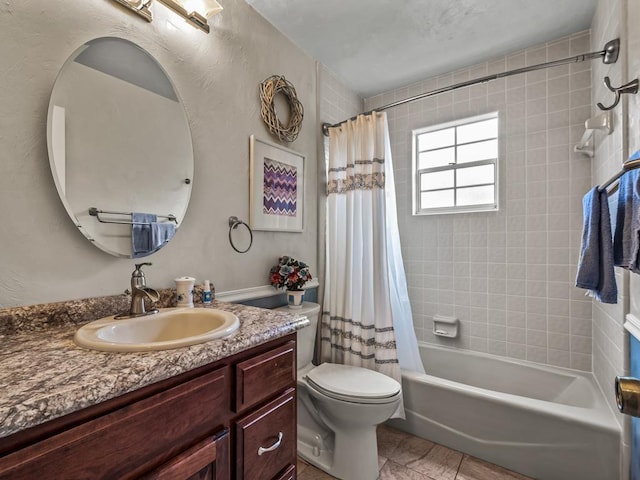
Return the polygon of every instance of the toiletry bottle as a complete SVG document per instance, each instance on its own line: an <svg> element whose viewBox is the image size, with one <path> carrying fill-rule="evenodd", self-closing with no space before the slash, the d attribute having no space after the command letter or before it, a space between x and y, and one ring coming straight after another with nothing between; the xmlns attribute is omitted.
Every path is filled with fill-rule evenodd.
<svg viewBox="0 0 640 480"><path fill-rule="evenodd" d="M203 296L202 300L204 304L210 304L212 301L212 294L211 290L210 281L205 279L204 284L203 292Z"/></svg>

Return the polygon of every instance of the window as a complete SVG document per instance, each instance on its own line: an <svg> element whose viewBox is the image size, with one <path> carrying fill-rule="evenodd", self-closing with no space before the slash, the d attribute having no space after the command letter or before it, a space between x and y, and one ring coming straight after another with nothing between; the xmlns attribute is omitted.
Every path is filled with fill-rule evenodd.
<svg viewBox="0 0 640 480"><path fill-rule="evenodd" d="M498 113L487 114L412 131L413 149L413 183L414 215L497 210Z"/></svg>

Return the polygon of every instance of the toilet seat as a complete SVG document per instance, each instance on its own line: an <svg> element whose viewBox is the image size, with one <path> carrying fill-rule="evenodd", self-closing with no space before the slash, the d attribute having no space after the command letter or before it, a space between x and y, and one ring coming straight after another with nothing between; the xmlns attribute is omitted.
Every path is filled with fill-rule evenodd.
<svg viewBox="0 0 640 480"><path fill-rule="evenodd" d="M308 385L317 391L333 399L362 404L380 404L394 402L400 394L401 386L397 381L383 374L360 367L328 363L324 363L308 371L304 377L307 381Z"/></svg>

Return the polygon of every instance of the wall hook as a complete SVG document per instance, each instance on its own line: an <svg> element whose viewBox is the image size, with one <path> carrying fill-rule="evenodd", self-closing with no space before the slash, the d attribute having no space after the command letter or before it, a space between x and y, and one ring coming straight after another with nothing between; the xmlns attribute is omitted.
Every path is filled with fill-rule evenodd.
<svg viewBox="0 0 640 480"><path fill-rule="evenodd" d="M602 110L610 110L616 107L620 100L622 94L637 94L639 87L639 81L637 78L626 84L619 87L612 87L609 76L604 76L604 82L607 88L615 94L614 103L606 108L602 103L597 103L597 106Z"/></svg>

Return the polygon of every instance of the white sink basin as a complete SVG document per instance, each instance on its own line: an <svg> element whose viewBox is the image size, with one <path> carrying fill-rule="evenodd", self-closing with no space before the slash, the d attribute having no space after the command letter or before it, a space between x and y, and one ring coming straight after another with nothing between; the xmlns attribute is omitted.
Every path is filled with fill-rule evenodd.
<svg viewBox="0 0 640 480"><path fill-rule="evenodd" d="M140 317L116 320L113 316L103 318L87 324L78 329L73 340L80 346L96 350L109 351L128 352L172 349L202 343L229 335L239 328L239 320L233 313L217 309L193 308L163 308L159 313Z"/></svg>

